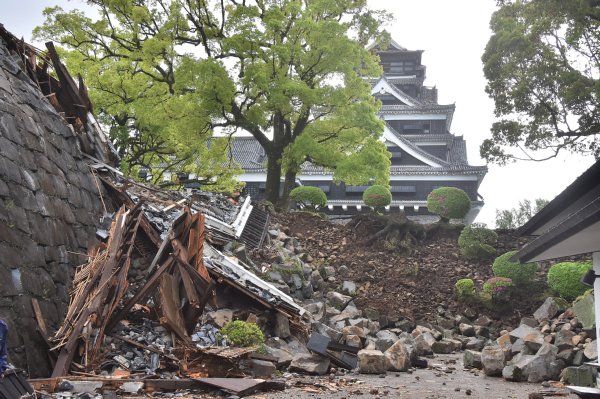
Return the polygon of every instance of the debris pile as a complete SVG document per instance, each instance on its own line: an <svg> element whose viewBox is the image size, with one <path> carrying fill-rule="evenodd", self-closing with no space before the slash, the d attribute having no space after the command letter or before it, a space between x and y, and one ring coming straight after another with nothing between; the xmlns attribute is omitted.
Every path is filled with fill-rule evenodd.
<svg viewBox="0 0 600 399"><path fill-rule="evenodd" d="M248 370L248 359L262 356L255 353L257 348L231 348L219 334L219 328L234 318L232 310L227 320L214 315L227 312L226 306L235 305L238 312L252 314L257 322L273 319L287 326L288 335L307 337L306 312L291 297L258 277L251 271L252 267L222 252L224 245L236 240L240 241L251 214L257 215L248 197L233 205L222 196L195 190L184 192L165 192L127 179L110 166L95 160L91 166L109 193L109 198L103 198L107 210L105 217L112 222L96 234L106 241L89 251L89 262L77 269L73 279L70 304L64 322L48 342L57 357L52 377L81 376L115 379L172 380L213 377L243 377L254 373L257 366L251 363ZM266 234L266 219L255 220L254 231L265 230L255 235L261 242ZM267 362L277 362L277 357L267 356ZM55 384L45 381L38 381L44 387ZM107 211L112 208L119 210L111 214ZM205 308L213 311L204 314Z"/></svg>
<svg viewBox="0 0 600 399"><path fill-rule="evenodd" d="M511 331L505 331L491 344L487 345L479 352L474 350L465 352L464 357L465 366L482 369L487 376L499 376L511 381L520 381L537 382L562 379L567 384L575 384L579 386L592 386L595 382L595 373L592 366L585 364L598 358L593 315L593 296L587 293L571 307L564 300L549 297L532 317L523 318L519 326Z"/></svg>

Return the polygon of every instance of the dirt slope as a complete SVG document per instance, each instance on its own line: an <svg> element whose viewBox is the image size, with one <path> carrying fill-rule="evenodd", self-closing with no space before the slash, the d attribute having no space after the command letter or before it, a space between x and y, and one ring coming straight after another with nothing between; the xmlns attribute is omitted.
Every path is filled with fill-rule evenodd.
<svg viewBox="0 0 600 399"><path fill-rule="evenodd" d="M376 223L364 220L352 227L336 224L306 213L287 213L278 215L275 219L282 225L286 233L297 238L302 244L305 251L324 266L331 266L337 271L335 281L329 283L331 289L340 290L343 280L355 281L359 289L356 304L364 310L375 311L392 322L404 318L434 321L437 309L441 304L454 314L464 311L464 305L457 303L453 285L460 278L473 278L480 287L486 279L493 276L490 261L475 262L466 260L460 256L457 241L459 230L447 231L427 238L409 255L404 255L393 250L386 250L383 239L368 245L364 241L382 227ZM515 299L512 311L501 315L481 307L476 310L497 319L502 316L502 325L511 325L523 316L530 316L543 301L543 297L527 296ZM513 232L500 233L498 248L499 254L517 247L517 240ZM546 287L541 274L539 280L534 286L534 291L542 293Z"/></svg>

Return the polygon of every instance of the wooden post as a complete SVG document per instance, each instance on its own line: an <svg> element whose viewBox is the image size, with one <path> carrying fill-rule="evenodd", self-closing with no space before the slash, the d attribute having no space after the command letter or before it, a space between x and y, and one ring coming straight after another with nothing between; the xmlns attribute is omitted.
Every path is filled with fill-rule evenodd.
<svg viewBox="0 0 600 399"><path fill-rule="evenodd" d="M596 278L594 281L594 307L596 326L596 337L600 337L600 278ZM593 270L596 275L600 275L600 252L593 252ZM596 378L597 386L600 386L600 378L597 369L596 374ZM600 353L600 339L596 338L596 342L598 353Z"/></svg>

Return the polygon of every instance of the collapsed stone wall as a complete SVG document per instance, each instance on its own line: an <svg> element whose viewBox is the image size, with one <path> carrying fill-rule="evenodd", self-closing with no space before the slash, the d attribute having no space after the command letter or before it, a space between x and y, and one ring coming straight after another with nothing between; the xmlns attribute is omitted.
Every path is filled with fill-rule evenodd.
<svg viewBox="0 0 600 399"><path fill-rule="evenodd" d="M60 324L69 300L68 289L71 276L76 266L86 262L85 254L94 237L104 211L97 182L84 161L75 134L21 68L18 56L10 53L4 41L0 37L0 319L6 320L9 326L9 355L12 362L30 372L31 376L47 376L51 372L47 347L38 331L31 300L37 299L48 330L52 331Z"/></svg>

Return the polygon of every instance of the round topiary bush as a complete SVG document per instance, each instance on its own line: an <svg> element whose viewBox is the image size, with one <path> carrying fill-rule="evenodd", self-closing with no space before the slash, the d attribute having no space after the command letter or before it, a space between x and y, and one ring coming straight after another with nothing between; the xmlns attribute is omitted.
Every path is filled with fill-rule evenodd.
<svg viewBox="0 0 600 399"><path fill-rule="evenodd" d="M467 214L471 208L471 202L466 192L458 188L452 187L441 187L433 190L427 197L427 206L429 211L440 216L442 222L447 222L451 219L463 219Z"/></svg>
<svg viewBox="0 0 600 399"><path fill-rule="evenodd" d="M456 282L455 287L456 292L459 300L463 300L471 298L475 295L475 289L474 280L467 278L463 278L465 279L460 279Z"/></svg>
<svg viewBox="0 0 600 399"><path fill-rule="evenodd" d="M566 300L572 300L585 293L585 291L590 288L582 284L580 280L587 271L592 268L592 262L564 262L553 265L548 272L547 279L548 286L562 298Z"/></svg>
<svg viewBox="0 0 600 399"><path fill-rule="evenodd" d="M373 208L379 208L387 206L391 203L392 197L390 190L386 187L381 185L373 185L366 189L363 194L363 200L364 204Z"/></svg>
<svg viewBox="0 0 600 399"><path fill-rule="evenodd" d="M228 322L219 332L221 337L225 339L234 346L241 347L260 346L264 345L265 339L264 335L260 329L256 324L246 322L239 320Z"/></svg>
<svg viewBox="0 0 600 399"><path fill-rule="evenodd" d="M497 243L498 236L495 231L482 227L467 226L462 231L459 237L458 242L461 254L468 259L488 259L492 257L496 254L496 250L493 246Z"/></svg>
<svg viewBox="0 0 600 399"><path fill-rule="evenodd" d="M492 268L493 272L496 277L503 277L512 279L512 282L517 286L522 286L531 280L538 268L536 263L528 263L522 264L519 262L510 261L510 258L518 251L510 251L498 257L494 260Z"/></svg>
<svg viewBox="0 0 600 399"><path fill-rule="evenodd" d="M327 199L326 195L323 190L318 187L308 186L300 186L293 189L290 193L289 197L303 208L307 208L315 210L326 205Z"/></svg>

